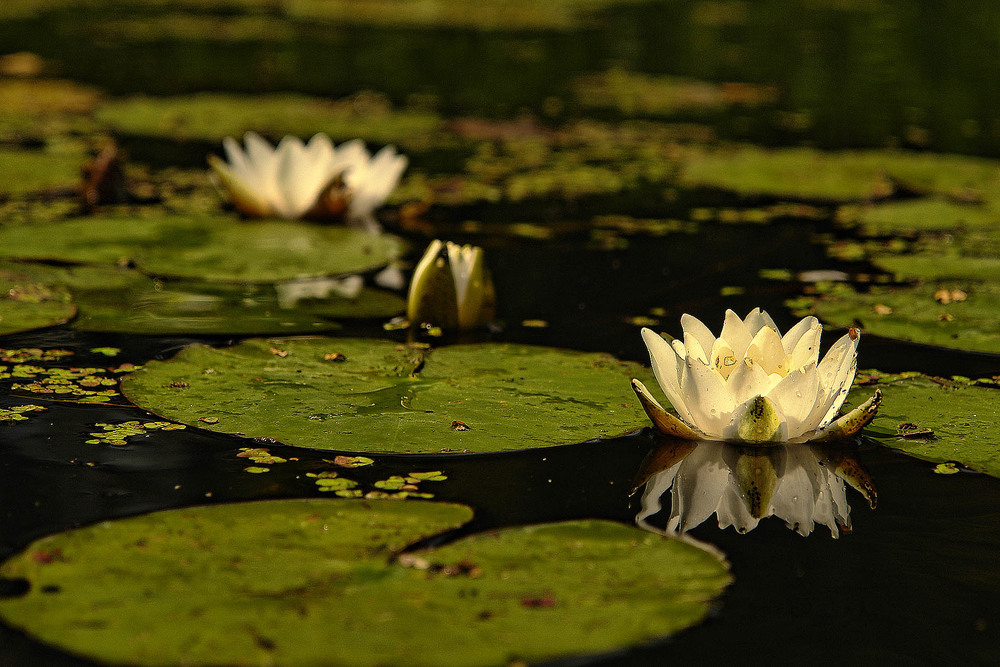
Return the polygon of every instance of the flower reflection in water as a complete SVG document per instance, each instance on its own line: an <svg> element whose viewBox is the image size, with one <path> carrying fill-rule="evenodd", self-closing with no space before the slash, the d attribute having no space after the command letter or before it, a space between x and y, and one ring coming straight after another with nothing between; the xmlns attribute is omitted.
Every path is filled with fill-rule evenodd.
<svg viewBox="0 0 1000 667"><path fill-rule="evenodd" d="M865 496L871 508L876 508L877 496L870 477L858 461L855 448L849 444L811 445L803 444L748 447L713 441L695 442L663 437L660 445L648 456L636 478L633 493L645 483L637 525L648 530L681 535L716 514L721 529L732 526L741 534L754 529L762 518L776 516L801 535L809 535L817 524L827 526L834 538L851 527L845 482ZM650 523L650 519L662 511L668 491L670 512L663 530Z"/></svg>

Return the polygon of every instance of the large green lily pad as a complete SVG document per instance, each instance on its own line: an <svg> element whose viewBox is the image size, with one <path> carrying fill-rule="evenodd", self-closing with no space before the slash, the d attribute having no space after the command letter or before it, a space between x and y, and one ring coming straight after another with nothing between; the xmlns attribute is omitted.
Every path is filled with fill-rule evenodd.
<svg viewBox="0 0 1000 667"><path fill-rule="evenodd" d="M67 322L76 314L76 306L70 302L70 296L64 288L44 281L40 282L21 275L0 272L0 334L7 334L30 329L55 325Z"/></svg>
<svg viewBox="0 0 1000 667"><path fill-rule="evenodd" d="M368 271L383 266L402 252L402 240L390 235L375 235L343 226L323 226L291 221L242 221L223 216L160 216L142 218L105 217L70 220L42 225L18 225L0 229L0 257L91 264L122 264L132 260L144 271L159 276L248 283L271 283L303 278L330 276Z"/></svg>
<svg viewBox="0 0 1000 667"><path fill-rule="evenodd" d="M997 437L997 430L1000 423L1000 390L992 386L979 386L963 381L953 381L910 373L894 375L869 372L883 392L883 401L877 417L865 432L885 445L922 459L935 462L956 461L976 470L1000 477L1000 448ZM874 386L855 386L849 397L849 404L856 405L867 399L874 391ZM928 428L934 433L920 434Z"/></svg>
<svg viewBox="0 0 1000 667"><path fill-rule="evenodd" d="M407 554L396 563L391 558L407 543L466 522L471 513L462 506L418 502L282 500L175 510L92 526L37 541L0 568L2 577L27 579L31 590L21 598L0 600L0 617L45 642L101 662L153 665L257 664L446 665L503 664L617 649L667 635L704 619L709 603L730 581L724 566L713 556L688 544L605 521L583 521L504 530L464 539L446 547Z"/></svg>
<svg viewBox="0 0 1000 667"><path fill-rule="evenodd" d="M629 387L630 377L648 378L650 372L636 364L621 362L607 355L510 344L457 345L434 350L421 359L420 352L393 342L361 339L320 338L301 340L251 340L223 350L195 344L164 363L154 361L124 381L124 391L131 401L167 418L199 426L208 409L220 422L207 427L222 432L269 437L301 447L367 452L429 453L444 452L484 452L560 445L619 435L649 423ZM346 361L331 361L339 353Z"/></svg>
<svg viewBox="0 0 1000 667"><path fill-rule="evenodd" d="M845 327L860 323L863 330L880 336L967 350L1000 353L1000 288L993 282L936 281L902 286L877 286L863 292L846 285L829 286L820 297L811 300L809 310L829 324Z"/></svg>
<svg viewBox="0 0 1000 667"><path fill-rule="evenodd" d="M711 186L734 191L740 194L831 200L858 200L890 194L896 182L921 191L967 196L974 194L995 194L1000 188L1000 163L982 158L896 151L870 151L825 152L809 148L766 149L753 146L735 146L711 150L695 148L687 152L681 180L689 186Z"/></svg>
<svg viewBox="0 0 1000 667"><path fill-rule="evenodd" d="M0 279L24 285L46 285L46 294L58 294L71 314L80 310L72 326L78 330L147 334L250 334L311 333L337 330L342 327L336 320L360 318L387 318L404 312L405 302L400 296L380 290L363 288L353 297L338 294L334 286L338 279L324 279L277 285L234 284L190 281L162 281L127 268L102 266L52 265L0 262ZM21 308L24 312L41 313L39 307ZM42 325L59 323L69 318L63 317ZM39 294L37 288L27 296Z"/></svg>

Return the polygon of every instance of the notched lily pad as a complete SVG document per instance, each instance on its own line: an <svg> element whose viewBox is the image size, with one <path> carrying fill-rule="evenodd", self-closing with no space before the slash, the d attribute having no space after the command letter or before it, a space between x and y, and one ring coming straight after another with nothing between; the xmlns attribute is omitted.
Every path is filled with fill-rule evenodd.
<svg viewBox="0 0 1000 667"><path fill-rule="evenodd" d="M508 529L463 539L450 545L394 557L405 545L467 522L472 513L464 506L417 502L326 500L282 500L181 509L104 523L39 540L0 567L0 577L27 579L31 588L21 597L0 600L0 618L39 640L99 662L157 665L257 664L446 665L507 664L514 660L538 660L618 649L662 637L700 621L731 578L716 557L686 543L606 521L582 521Z"/></svg>
<svg viewBox="0 0 1000 667"><path fill-rule="evenodd" d="M971 468L1000 478L1000 449L997 445L997 434L1000 423L1000 389L979 386L964 380L951 380L910 373L895 375L869 371L870 381L852 391L847 402L857 404L871 394L873 381L884 395L880 412L866 432L885 445L919 458L934 462L957 461Z"/></svg>
<svg viewBox="0 0 1000 667"><path fill-rule="evenodd" d="M221 431L274 438L284 443L313 448L366 452L428 453L445 452L480 452L562 445L613 436L645 426L647 420L628 388L630 377L650 378L649 370L605 355L509 344L459 345L431 351L422 359L420 351L387 341L330 338L303 340L251 340L226 349L192 345L167 362L154 362L125 380L124 390L132 401L167 418ZM208 404L221 421L213 426L196 423ZM332 364L325 358L332 353L342 354L347 361ZM176 382L187 385L183 391L171 388ZM454 429L455 421L468 428Z"/></svg>

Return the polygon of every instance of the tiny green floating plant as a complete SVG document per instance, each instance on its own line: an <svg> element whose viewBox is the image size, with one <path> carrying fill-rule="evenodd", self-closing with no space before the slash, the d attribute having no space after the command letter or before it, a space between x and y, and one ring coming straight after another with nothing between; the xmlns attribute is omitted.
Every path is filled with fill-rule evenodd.
<svg viewBox="0 0 1000 667"><path fill-rule="evenodd" d="M660 432L687 440L717 440L754 444L837 440L853 436L874 419L881 402L881 391L847 414L837 418L856 374L859 331L853 328L833 345L820 362L819 347L822 326L815 317L805 317L782 337L771 317L757 307L743 319L728 309L721 335L717 337L698 319L686 313L681 319L684 336L669 343L650 329L642 330L656 380L680 418L666 411L639 380L633 379L632 386L649 418Z"/></svg>

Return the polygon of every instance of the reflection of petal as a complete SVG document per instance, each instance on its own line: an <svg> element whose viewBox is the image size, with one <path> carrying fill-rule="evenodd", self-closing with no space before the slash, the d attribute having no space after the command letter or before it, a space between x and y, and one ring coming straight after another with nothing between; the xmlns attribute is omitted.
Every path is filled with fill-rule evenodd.
<svg viewBox="0 0 1000 667"><path fill-rule="evenodd" d="M761 518L772 516L782 519L789 528L804 536L810 534L817 523L826 526L834 538L851 526L844 479L845 475L863 479L858 485L869 490L874 499L874 487L851 449L780 444L764 449L734 446L726 443L703 441L681 450L674 440L670 448L652 453L643 464L646 472L667 465L666 469L649 477L642 499L642 508L636 520L644 528L660 532L651 522L651 517L663 511L663 497L670 491L671 505L665 528L667 532L680 533L694 528L715 513L721 529L731 526L741 533L754 529ZM658 458L660 466L648 463Z"/></svg>
<svg viewBox="0 0 1000 667"><path fill-rule="evenodd" d="M726 445L714 442L703 442L698 445L696 451L699 455L694 461L697 465L684 465L688 459L683 462L674 480L671 515L667 525L668 529L680 532L684 532L700 524L715 512L719 504L720 495L730 484L730 470L717 451ZM691 487L698 489L697 493L683 493L684 489Z"/></svg>
<svg viewBox="0 0 1000 667"><path fill-rule="evenodd" d="M689 440L665 436L657 437L656 447L647 454L642 463L639 470L633 480L630 493L631 496L654 475L674 466L693 452L698 443Z"/></svg>

